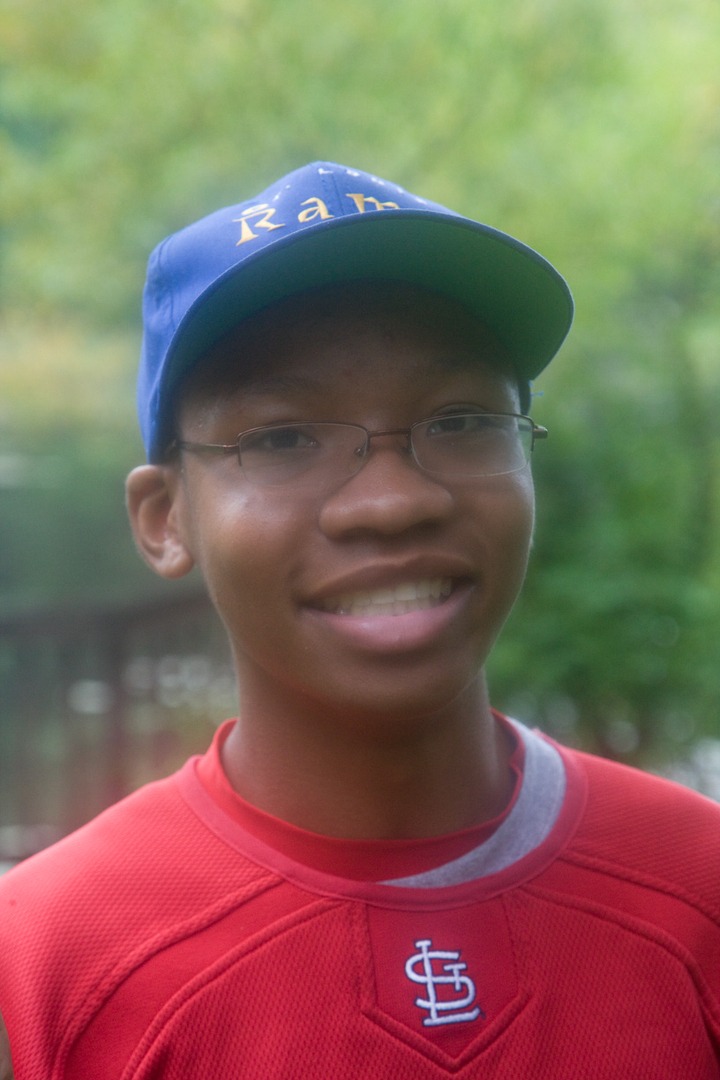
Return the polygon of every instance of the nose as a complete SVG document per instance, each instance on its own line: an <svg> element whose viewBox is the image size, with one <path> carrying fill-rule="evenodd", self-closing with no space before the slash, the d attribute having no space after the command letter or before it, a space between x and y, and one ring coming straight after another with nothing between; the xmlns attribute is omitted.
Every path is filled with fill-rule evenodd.
<svg viewBox="0 0 720 1080"><path fill-rule="evenodd" d="M360 470L327 496L320 510L320 527L329 538L338 539L358 533L371 532L391 536L420 526L443 522L453 511L454 499L449 488L418 468L407 448L387 440L384 445L375 443L369 450Z"/></svg>

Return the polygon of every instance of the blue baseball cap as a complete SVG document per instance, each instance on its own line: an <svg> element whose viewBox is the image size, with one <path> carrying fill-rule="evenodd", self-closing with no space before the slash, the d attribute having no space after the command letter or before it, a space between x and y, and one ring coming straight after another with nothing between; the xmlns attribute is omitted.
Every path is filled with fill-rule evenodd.
<svg viewBox="0 0 720 1080"><path fill-rule="evenodd" d="M143 302L144 333L138 385L138 417L149 461L162 462L173 437L175 399L180 383L212 345L241 321L269 305L309 288L360 280L395 281L424 287L460 301L486 324L510 356L520 377L531 380L550 362L570 330L573 314L573 299L564 278L541 255L505 233L465 217L371 174L329 162L314 162L288 174L251 199L216 211L162 241L150 257Z"/></svg>

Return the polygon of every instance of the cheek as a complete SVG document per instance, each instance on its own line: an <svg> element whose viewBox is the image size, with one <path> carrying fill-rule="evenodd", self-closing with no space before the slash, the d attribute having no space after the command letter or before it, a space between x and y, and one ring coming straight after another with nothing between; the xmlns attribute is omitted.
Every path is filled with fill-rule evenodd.
<svg viewBox="0 0 720 1080"><path fill-rule="evenodd" d="M494 523L498 533L503 532L510 538L514 536L518 542L528 543L533 531L535 502L533 480L527 468L514 473L494 478L488 482L488 487L479 493L480 499L486 502L490 519Z"/></svg>
<svg viewBox="0 0 720 1080"><path fill-rule="evenodd" d="M523 577L532 545L535 522L535 508L534 487L529 471L517 476L514 481L514 509L511 513L510 535L515 537L519 553L523 566Z"/></svg>
<svg viewBox="0 0 720 1080"><path fill-rule="evenodd" d="M494 563L498 587L503 586L502 591L518 592L524 578L532 542L535 516L534 509L534 489L530 475L524 472L506 476L493 492L488 492L476 512L476 519L480 533L485 539L489 555Z"/></svg>
<svg viewBox="0 0 720 1080"><path fill-rule="evenodd" d="M224 490L215 494L205 513L199 505L192 528L197 563L215 605L226 622L240 620L260 626L268 619L279 596L287 593L287 582L292 573L293 556L298 547L302 530L295 514L291 512L286 500L261 498L253 491Z"/></svg>
<svg viewBox="0 0 720 1080"><path fill-rule="evenodd" d="M517 476L517 529L519 535L526 549L526 558L532 546L535 522L535 501L534 486L530 472L527 470Z"/></svg>

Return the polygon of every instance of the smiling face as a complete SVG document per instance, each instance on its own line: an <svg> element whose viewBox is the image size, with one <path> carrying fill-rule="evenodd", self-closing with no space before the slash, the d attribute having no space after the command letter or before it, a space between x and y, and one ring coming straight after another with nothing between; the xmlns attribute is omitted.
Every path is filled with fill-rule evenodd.
<svg viewBox="0 0 720 1080"><path fill-rule="evenodd" d="M406 718L452 710L454 703L482 696L482 666L523 582L533 527L533 488L528 468L503 476L441 480L419 471L396 435L376 437L360 471L322 491L311 485L264 487L246 481L234 455L183 454L179 465L167 467L171 493L169 525L186 560L174 563L173 575L196 562L228 631L238 670L244 710L305 710L348 718ZM222 376L187 388L178 421L183 440L229 444L245 429L267 424L344 421L378 431L405 429L417 421L451 411L518 412L516 383L481 327L451 303L406 290L344 289L289 301L260 315L224 343L214 360Z"/></svg>

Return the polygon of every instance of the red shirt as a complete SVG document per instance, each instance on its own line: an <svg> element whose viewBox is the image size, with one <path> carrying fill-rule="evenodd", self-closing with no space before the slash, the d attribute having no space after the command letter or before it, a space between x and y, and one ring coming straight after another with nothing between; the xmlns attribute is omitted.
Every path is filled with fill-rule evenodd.
<svg viewBox="0 0 720 1080"><path fill-rule="evenodd" d="M561 748L519 727L525 768L512 805L487 836L449 840L440 867L417 852L376 851L384 881L366 881L367 852L350 859L359 876L326 872L338 842L305 835L279 822L250 825L244 808L229 807L215 747L205 759L192 759L177 775L143 789L54 847L21 865L0 882L0 1006L9 1030L17 1080L175 1080L229 1078L447 1080L447 1076L525 1080L703 1078L720 1077L720 808L706 799L654 777Z"/></svg>

